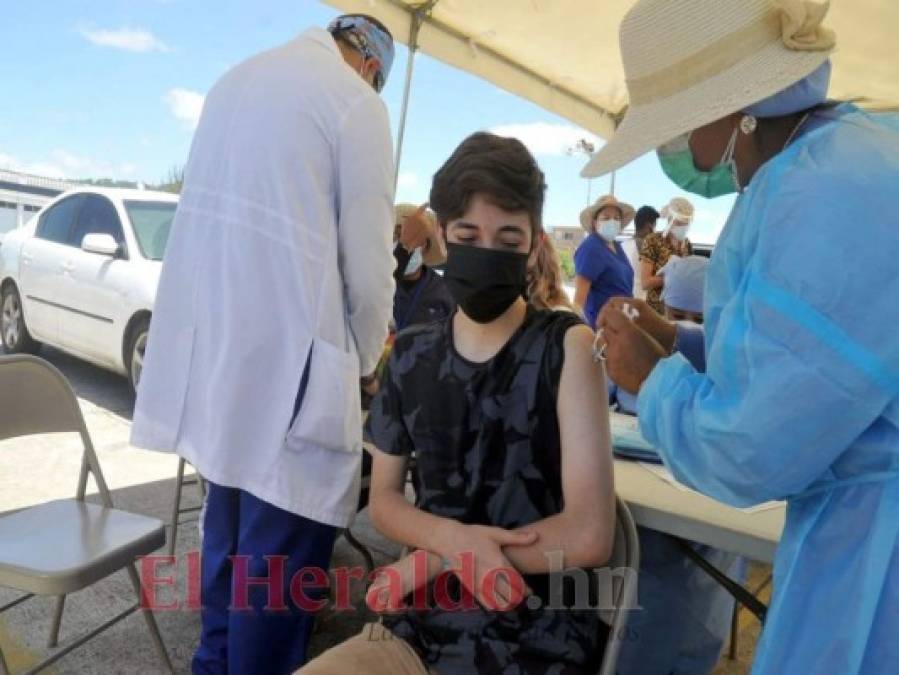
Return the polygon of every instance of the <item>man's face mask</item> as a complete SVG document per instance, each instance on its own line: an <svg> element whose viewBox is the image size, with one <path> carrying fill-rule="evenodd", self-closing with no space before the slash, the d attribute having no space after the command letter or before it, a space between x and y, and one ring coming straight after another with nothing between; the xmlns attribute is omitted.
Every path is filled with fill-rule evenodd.
<svg viewBox="0 0 899 675"><path fill-rule="evenodd" d="M479 323L490 323L506 312L516 299L524 294L527 286L528 254L484 248L467 245L447 243L448 255L444 277L451 295L468 317Z"/></svg>
<svg viewBox="0 0 899 675"><path fill-rule="evenodd" d="M414 250L405 268L403 276L405 277L409 277L417 273L421 269L423 262L423 252L421 247Z"/></svg>
<svg viewBox="0 0 899 675"><path fill-rule="evenodd" d="M735 127L721 160L710 171L702 171L695 166L692 153L689 146L689 134L682 135L656 149L663 172L677 185L684 190L708 198L712 198L740 191L734 153L739 126Z"/></svg>

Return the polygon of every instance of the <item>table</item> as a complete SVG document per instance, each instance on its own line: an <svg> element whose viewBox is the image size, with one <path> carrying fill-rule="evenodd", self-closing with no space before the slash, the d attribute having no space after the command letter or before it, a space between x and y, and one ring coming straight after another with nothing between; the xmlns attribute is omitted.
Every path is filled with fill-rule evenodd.
<svg viewBox="0 0 899 675"><path fill-rule="evenodd" d="M700 494L681 490L649 472L636 461L615 459L615 491L628 505L638 525L737 554L759 562L772 563L784 525L786 505L755 513L746 513Z"/></svg>
<svg viewBox="0 0 899 675"><path fill-rule="evenodd" d="M681 538L683 552L732 595L739 604L745 606L763 623L768 608L750 591L713 566L685 542L691 541L707 545L761 562L772 563L785 521L786 504L779 504L769 509L752 513L747 513L695 492L683 490L651 472L638 462L615 458L615 492L627 503L636 523L641 526ZM732 629L732 654L733 658L737 616L735 610Z"/></svg>

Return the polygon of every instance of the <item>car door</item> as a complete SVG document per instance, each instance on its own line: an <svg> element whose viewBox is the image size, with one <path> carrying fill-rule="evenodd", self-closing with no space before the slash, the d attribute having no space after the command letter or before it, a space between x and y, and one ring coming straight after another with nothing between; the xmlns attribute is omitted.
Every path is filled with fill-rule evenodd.
<svg viewBox="0 0 899 675"><path fill-rule="evenodd" d="M60 316L63 311L59 295L60 282L64 264L70 255L69 235L84 200L84 194L77 194L59 201L44 212L40 217L33 237L26 239L22 247L20 261L19 284L26 324L29 331L35 339L52 344L57 342Z"/></svg>
<svg viewBox="0 0 899 675"><path fill-rule="evenodd" d="M121 357L121 337L126 319L123 310L128 290L127 280L129 256L121 221L111 200L104 195L92 194L87 196L69 238L69 255L61 285L61 293L66 309L66 319L60 323L59 340L65 347L114 366ZM109 234L119 245L119 252L113 257L85 251L80 248L87 234Z"/></svg>

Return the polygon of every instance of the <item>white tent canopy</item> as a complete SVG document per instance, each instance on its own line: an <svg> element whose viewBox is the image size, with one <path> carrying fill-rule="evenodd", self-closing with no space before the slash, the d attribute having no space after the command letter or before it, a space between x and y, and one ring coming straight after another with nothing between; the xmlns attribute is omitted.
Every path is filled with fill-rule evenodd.
<svg viewBox="0 0 899 675"><path fill-rule="evenodd" d="M606 139L611 135L628 102L618 43L618 26L624 14L635 0L325 0L342 11L372 14L384 22L399 41L416 46L431 56L484 79ZM899 100L899 0L833 0L826 23L837 32L838 50L834 56L831 95L836 98L863 98L870 107L895 106ZM420 32L415 30L418 15Z"/></svg>

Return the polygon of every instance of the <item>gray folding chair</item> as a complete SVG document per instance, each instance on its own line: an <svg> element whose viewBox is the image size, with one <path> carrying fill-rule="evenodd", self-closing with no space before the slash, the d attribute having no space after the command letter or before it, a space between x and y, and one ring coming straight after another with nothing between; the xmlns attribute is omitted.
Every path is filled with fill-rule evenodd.
<svg viewBox="0 0 899 675"><path fill-rule="evenodd" d="M600 617L609 627L609 634L599 675L615 675L621 644L625 641L628 617L628 613L635 605L637 598L637 581L640 564L640 551L637 530L634 520L626 504L619 497L616 501L616 527L612 555L605 567L615 570L625 570L625 574L613 574L612 607L600 610Z"/></svg>
<svg viewBox="0 0 899 675"><path fill-rule="evenodd" d="M48 647L56 648L66 595L82 589L122 569L126 570L139 600L143 595L134 562L139 556L148 555L165 544L165 525L160 520L115 509L75 395L62 374L45 361L31 356L0 356L0 440L33 435L66 432L79 434L83 445L82 463L75 498L50 502L0 516L0 585L22 591L25 595L0 608L0 613L37 595L57 597ZM37 673L140 608L138 601L97 628L56 650L27 673ZM172 672L172 667L153 614L144 608L143 614L155 648L166 672ZM93 474L102 504L85 502L88 474ZM0 675L10 671L0 649Z"/></svg>
<svg viewBox="0 0 899 675"><path fill-rule="evenodd" d="M206 498L206 483L198 471L194 479L185 479L185 470L187 462L184 458L180 458L177 472L172 514L170 524L170 536L168 544L168 556L175 556L177 537L180 521L180 515L188 513L201 512L203 508L202 503ZM202 506L194 506L182 507L183 486L197 485Z"/></svg>

